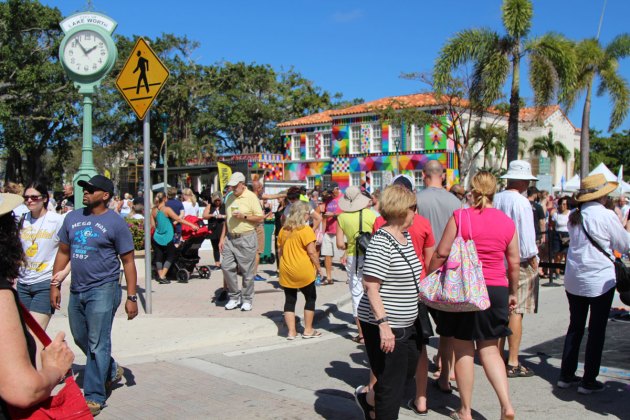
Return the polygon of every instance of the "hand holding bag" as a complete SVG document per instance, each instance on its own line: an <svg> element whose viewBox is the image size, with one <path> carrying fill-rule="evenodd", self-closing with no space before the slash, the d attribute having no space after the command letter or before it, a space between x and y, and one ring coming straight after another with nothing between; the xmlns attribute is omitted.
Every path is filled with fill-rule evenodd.
<svg viewBox="0 0 630 420"><path fill-rule="evenodd" d="M475 244L472 238L472 226L470 222L470 216L467 209L461 209L459 215L457 236L452 244L450 253L444 265L420 281L420 298L427 306L447 312L467 312L487 310L490 306L490 302L480 261L479 261ZM465 211L467 215L471 239L465 241L461 235L462 215Z"/></svg>
<svg viewBox="0 0 630 420"><path fill-rule="evenodd" d="M20 408L8 406L10 417L15 420L83 420L94 419L84 397L70 370L66 378L64 386L57 395L51 396L39 403L31 407L25 408ZM46 333L23 305L19 302L19 308L26 324L42 343L46 347L51 344L51 340Z"/></svg>

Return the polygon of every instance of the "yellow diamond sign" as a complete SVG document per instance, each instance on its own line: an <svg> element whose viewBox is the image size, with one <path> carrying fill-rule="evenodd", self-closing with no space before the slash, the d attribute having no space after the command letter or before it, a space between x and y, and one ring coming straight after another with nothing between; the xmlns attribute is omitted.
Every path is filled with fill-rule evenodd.
<svg viewBox="0 0 630 420"><path fill-rule="evenodd" d="M139 119L143 120L146 113L163 87L169 76L169 71L159 59L143 38L139 38L118 77L116 81L116 86Z"/></svg>

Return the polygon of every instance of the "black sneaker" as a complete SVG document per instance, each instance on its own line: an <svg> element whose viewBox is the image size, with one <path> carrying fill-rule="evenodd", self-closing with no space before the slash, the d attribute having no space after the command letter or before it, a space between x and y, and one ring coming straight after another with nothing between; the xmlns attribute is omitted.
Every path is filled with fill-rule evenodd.
<svg viewBox="0 0 630 420"><path fill-rule="evenodd" d="M367 392L363 392L364 385L360 385L355 390L355 400L357 404L363 413L365 420L373 420L370 414L374 409L374 407L370 406L367 400Z"/></svg>
<svg viewBox="0 0 630 420"><path fill-rule="evenodd" d="M605 388L604 384L598 381L595 381L591 382L580 382L579 386L578 387L578 392L579 394L588 395L593 393L602 392Z"/></svg>
<svg viewBox="0 0 630 420"><path fill-rule="evenodd" d="M571 387L580 383L582 379L581 377L574 375L572 377L568 378L560 377L560 378L557 382L557 384L558 388L567 389Z"/></svg>

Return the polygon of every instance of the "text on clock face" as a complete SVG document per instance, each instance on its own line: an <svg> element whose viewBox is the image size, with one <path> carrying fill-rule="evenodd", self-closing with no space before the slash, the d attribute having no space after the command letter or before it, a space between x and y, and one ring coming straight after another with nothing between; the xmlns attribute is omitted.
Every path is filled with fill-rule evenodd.
<svg viewBox="0 0 630 420"><path fill-rule="evenodd" d="M106 64L109 53L104 39L98 34L91 31L79 31L69 40L65 47L65 57L67 65L76 73L83 74L90 74L96 72Z"/></svg>

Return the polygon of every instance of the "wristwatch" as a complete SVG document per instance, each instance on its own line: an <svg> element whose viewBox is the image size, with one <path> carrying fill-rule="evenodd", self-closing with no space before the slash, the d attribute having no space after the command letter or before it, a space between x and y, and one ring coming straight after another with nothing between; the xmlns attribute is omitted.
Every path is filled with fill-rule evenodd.
<svg viewBox="0 0 630 420"><path fill-rule="evenodd" d="M388 322L388 318L389 317L385 316L383 318L376 320L376 322L378 325L382 324L386 322Z"/></svg>
<svg viewBox="0 0 630 420"><path fill-rule="evenodd" d="M127 301L128 300L132 302L137 302L137 295L128 295L127 297Z"/></svg>

